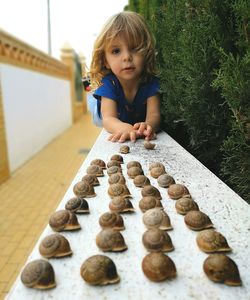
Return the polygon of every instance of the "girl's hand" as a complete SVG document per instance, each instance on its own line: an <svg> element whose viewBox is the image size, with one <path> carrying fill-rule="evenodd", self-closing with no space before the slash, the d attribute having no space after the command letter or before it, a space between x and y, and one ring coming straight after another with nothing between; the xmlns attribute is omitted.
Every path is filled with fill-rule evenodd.
<svg viewBox="0 0 250 300"><path fill-rule="evenodd" d="M137 132L138 136L145 136L146 141L147 140L151 140L154 139L156 135L153 129L150 125L145 122L141 122L139 123L135 123L133 127Z"/></svg>
<svg viewBox="0 0 250 300"><path fill-rule="evenodd" d="M128 140L132 140L130 141L135 142L138 136L137 135L136 131L133 130L129 132L123 132L111 134L108 139L109 141L113 142L117 142L122 143Z"/></svg>

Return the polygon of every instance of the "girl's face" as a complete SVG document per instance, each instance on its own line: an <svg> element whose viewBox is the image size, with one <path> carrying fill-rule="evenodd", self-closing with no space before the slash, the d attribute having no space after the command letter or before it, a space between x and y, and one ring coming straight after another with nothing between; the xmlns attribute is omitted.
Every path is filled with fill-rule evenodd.
<svg viewBox="0 0 250 300"><path fill-rule="evenodd" d="M121 83L129 82L130 81L139 80L143 70L144 64L144 55L136 49L131 49L128 45L124 38L120 37L117 37L106 47L105 52L105 66L109 69L114 73Z"/></svg>

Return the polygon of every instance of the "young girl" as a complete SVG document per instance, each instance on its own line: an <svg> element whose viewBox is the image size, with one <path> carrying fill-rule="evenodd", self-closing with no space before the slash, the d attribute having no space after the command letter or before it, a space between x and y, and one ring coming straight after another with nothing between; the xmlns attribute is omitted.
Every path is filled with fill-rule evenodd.
<svg viewBox="0 0 250 300"><path fill-rule="evenodd" d="M123 142L127 140L135 141L138 138L143 137L147 140L155 138L155 132L159 131L160 118L159 83L155 76L155 55L154 40L143 19L140 15L134 12L125 11L110 18L95 41L90 71L92 88L97 88L94 92L94 96L97 100L97 114L102 120L102 125L107 131L111 133L109 140L113 142Z"/></svg>

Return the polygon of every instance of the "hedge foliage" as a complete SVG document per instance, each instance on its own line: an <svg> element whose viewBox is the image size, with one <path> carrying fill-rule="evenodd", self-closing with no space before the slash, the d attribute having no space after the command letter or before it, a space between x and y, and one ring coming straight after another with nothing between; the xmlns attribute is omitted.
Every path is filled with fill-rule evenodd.
<svg viewBox="0 0 250 300"><path fill-rule="evenodd" d="M245 200L250 204L250 46L250 1L246 0L150 0L130 0L127 9L139 12L146 19L152 30L156 39L158 69L163 94L162 101L162 128L226 183Z"/></svg>

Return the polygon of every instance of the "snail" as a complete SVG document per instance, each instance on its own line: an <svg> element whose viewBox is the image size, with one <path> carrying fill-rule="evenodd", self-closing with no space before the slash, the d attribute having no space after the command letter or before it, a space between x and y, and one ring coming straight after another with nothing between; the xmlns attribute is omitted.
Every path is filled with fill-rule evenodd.
<svg viewBox="0 0 250 300"><path fill-rule="evenodd" d="M199 248L203 251L207 253L218 252L227 252L231 251L231 249L228 244L226 238L220 233L214 230L211 229L200 231L196 238L196 241Z"/></svg>
<svg viewBox="0 0 250 300"><path fill-rule="evenodd" d="M129 146L125 145L122 145L119 150L120 153L125 154L129 153L130 151L130 150Z"/></svg>
<svg viewBox="0 0 250 300"><path fill-rule="evenodd" d="M99 181L96 175L92 174L93 175L89 174L87 174L82 177L82 181L88 182L86 183L93 186L97 186L100 185Z"/></svg>
<svg viewBox="0 0 250 300"><path fill-rule="evenodd" d="M110 160L114 160L120 162L121 164L125 161L123 161L123 157L122 156L118 154L115 154L111 156Z"/></svg>
<svg viewBox="0 0 250 300"><path fill-rule="evenodd" d="M112 284L116 283L120 281L119 275L117 274L117 270L115 265L113 261L108 257L104 255L94 255L85 260L82 265L80 271L81 276L88 284L95 285L103 285Z"/></svg>
<svg viewBox="0 0 250 300"><path fill-rule="evenodd" d="M139 202L139 206L142 212L146 212L148 210L152 208L158 207L162 208L162 204L160 200L159 200L153 196L146 196L142 198Z"/></svg>
<svg viewBox="0 0 250 300"><path fill-rule="evenodd" d="M85 199L77 197L75 197L70 199L69 199L65 205L65 209L70 211L71 212L78 214L87 213L89 213L89 207L88 203Z"/></svg>
<svg viewBox="0 0 250 300"><path fill-rule="evenodd" d="M110 177L112 174L121 173L122 175L122 168L117 166L112 166L107 169L107 173Z"/></svg>
<svg viewBox="0 0 250 300"><path fill-rule="evenodd" d="M40 259L29 262L27 265L26 265L21 274L21 280L23 284L27 287L31 288L40 289L42 290L54 288L56 286L54 269L53 268L51 264L46 260Z"/></svg>
<svg viewBox="0 0 250 300"><path fill-rule="evenodd" d="M154 208L147 210L143 215L143 222L148 229L154 228L158 228L164 230L168 230L172 229L172 228L169 216L166 213L163 209L159 208Z"/></svg>
<svg viewBox="0 0 250 300"><path fill-rule="evenodd" d="M105 251L118 252L123 251L127 249L127 245L125 243L123 235L118 231L116 231L113 229L103 229L96 237L96 243L99 249L100 248L102 251L107 252Z"/></svg>
<svg viewBox="0 0 250 300"><path fill-rule="evenodd" d="M149 141L144 141L144 147L149 150L153 150L155 148L156 144Z"/></svg>
<svg viewBox="0 0 250 300"><path fill-rule="evenodd" d="M109 204L109 209L110 207L111 212L122 213L129 212L133 212L134 210L133 206L130 200L126 198L120 196L112 199Z"/></svg>
<svg viewBox="0 0 250 300"><path fill-rule="evenodd" d="M48 236L44 238L41 242L39 246L39 251L42 256L46 258L51 258L55 257L57 258L61 257L70 256L72 253L72 249L71 251L70 245L67 239L63 236L60 234L56 233Z"/></svg>
<svg viewBox="0 0 250 300"><path fill-rule="evenodd" d="M97 175L95 176L100 177L104 176L103 170L100 166L96 165L91 165L87 167L86 172L87 174L92 175Z"/></svg>
<svg viewBox="0 0 250 300"><path fill-rule="evenodd" d="M160 252L155 252L147 255L143 258L142 265L142 269L146 277L150 280L154 282L158 282L163 281L167 279L171 279L175 277L177 273L175 265L171 258L164 254Z"/></svg>
<svg viewBox="0 0 250 300"><path fill-rule="evenodd" d="M205 273L208 277L211 280L215 282L220 282L230 286L238 286L242 284L238 268L235 262L230 258L224 254L210 254L205 260L203 264L203 269Z"/></svg>
<svg viewBox="0 0 250 300"><path fill-rule="evenodd" d="M132 167L138 167L142 169L142 168L141 164L137 161L131 161L127 163L127 169L131 168Z"/></svg>
<svg viewBox="0 0 250 300"><path fill-rule="evenodd" d="M104 161L101 159L95 159L91 161L90 164L91 165L96 165L102 168L102 169L106 169L106 165Z"/></svg>
<svg viewBox="0 0 250 300"><path fill-rule="evenodd" d="M133 179L137 176L139 175L143 175L143 170L139 167L133 166L135 167L129 167L131 168L127 169L127 175L132 179Z"/></svg>
<svg viewBox="0 0 250 300"><path fill-rule="evenodd" d="M163 174L162 174L157 178L157 182L160 187L164 188L168 188L170 185L175 184L175 181L173 177L166 173Z"/></svg>
<svg viewBox="0 0 250 300"><path fill-rule="evenodd" d="M168 194L170 198L175 200L180 198L183 197L191 197L189 192L186 186L185 186L181 184L171 184L168 189Z"/></svg>
<svg viewBox="0 0 250 300"><path fill-rule="evenodd" d="M136 187L143 187L147 185L150 185L150 181L149 178L144 175L140 174L142 175L136 175L138 176L134 177L133 182Z"/></svg>
<svg viewBox="0 0 250 300"><path fill-rule="evenodd" d="M149 171L151 171L152 168L159 167L163 168L165 171L165 167L162 163L158 162L152 162L154 163L150 163L149 167Z"/></svg>
<svg viewBox="0 0 250 300"><path fill-rule="evenodd" d="M157 228L153 228L148 230L143 234L142 239L143 244L148 251L153 252L168 252L174 250L174 245L173 247L172 241L169 235L166 231L161 230Z"/></svg>
<svg viewBox="0 0 250 300"><path fill-rule="evenodd" d="M121 168L121 163L118 161L114 160L110 160L107 164L107 168L109 168L113 166L116 166Z"/></svg>
<svg viewBox="0 0 250 300"><path fill-rule="evenodd" d="M95 197L96 195L95 190L94 192L94 187L91 185L90 185L84 181L80 181L76 183L73 188L73 191L76 196L82 198L88 198Z"/></svg>
<svg viewBox="0 0 250 300"><path fill-rule="evenodd" d="M61 210L57 211L50 216L49 223L50 227L55 231L66 231L77 230L81 228L81 227L75 214L67 210Z"/></svg>
<svg viewBox="0 0 250 300"><path fill-rule="evenodd" d="M180 198L176 201L175 206L177 213L184 215L188 213L188 212L192 210L197 211L199 210L198 204L191 198L181 197L183 198Z"/></svg>
<svg viewBox="0 0 250 300"><path fill-rule="evenodd" d="M144 197L149 196L153 196L157 198L159 200L163 199L162 198L159 190L155 187L151 185L146 185L148 186L143 187L141 191L141 195Z"/></svg>
<svg viewBox="0 0 250 300"><path fill-rule="evenodd" d="M110 175L108 179L108 183L111 184L117 183L124 184L126 183L125 177L120 173L117 173Z"/></svg>
<svg viewBox="0 0 250 300"><path fill-rule="evenodd" d="M122 216L115 212L107 212L103 214L99 217L99 222L100 226L104 229L108 228L112 228L115 230L119 230L117 231L124 230L124 228L125 230L124 223Z"/></svg>
<svg viewBox="0 0 250 300"><path fill-rule="evenodd" d="M151 168L150 173L150 174L152 177L157 179L159 176L166 173L165 168L161 167L153 167L155 168Z"/></svg>
<svg viewBox="0 0 250 300"><path fill-rule="evenodd" d="M185 215L184 220L187 226L191 229L197 231L213 227L213 225L209 217L204 213L200 211L190 211Z"/></svg>
<svg viewBox="0 0 250 300"><path fill-rule="evenodd" d="M118 196L127 197L131 197L131 194L129 190L126 185L118 183L116 183L111 185L110 185L108 189L108 193L111 198L117 197Z"/></svg>

